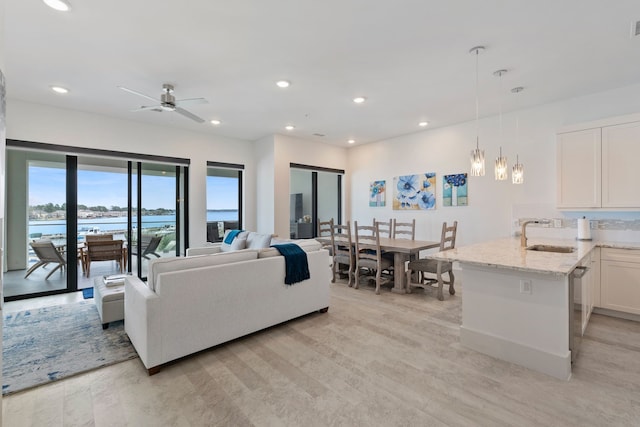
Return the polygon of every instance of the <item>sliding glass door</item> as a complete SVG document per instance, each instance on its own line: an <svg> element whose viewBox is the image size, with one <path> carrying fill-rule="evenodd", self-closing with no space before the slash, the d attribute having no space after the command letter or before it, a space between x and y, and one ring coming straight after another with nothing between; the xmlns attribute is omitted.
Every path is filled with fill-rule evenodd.
<svg viewBox="0 0 640 427"><path fill-rule="evenodd" d="M188 213L186 200L188 167L170 162L141 162L111 155L96 149L89 155L60 154L59 150L29 150L35 143L8 140L7 161L7 206L5 243L6 269L4 277L4 295L7 300L12 300L74 291L92 286L96 277L131 272L144 279L151 259L180 256L186 243L188 222L183 220ZM100 245L90 240L117 243L122 249L110 259L100 261L97 256L91 256L92 249Z"/></svg>
<svg viewBox="0 0 640 427"><path fill-rule="evenodd" d="M67 172L65 156L57 153L42 153L8 150L6 154L7 201L5 245L6 267L3 284L5 298L10 299L15 296L65 291L68 287L67 266L69 262L75 260L75 245L68 246L67 231Z"/></svg>
<svg viewBox="0 0 640 427"><path fill-rule="evenodd" d="M296 164L291 164L290 175L290 237L298 239L316 237L318 221L326 221L333 219L335 224L339 224L342 220L341 216L342 180L343 171Z"/></svg>

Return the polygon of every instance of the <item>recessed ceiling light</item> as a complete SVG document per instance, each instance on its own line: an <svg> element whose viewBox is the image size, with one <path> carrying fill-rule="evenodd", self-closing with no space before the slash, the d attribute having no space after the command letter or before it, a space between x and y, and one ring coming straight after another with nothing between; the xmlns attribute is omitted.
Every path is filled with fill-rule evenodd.
<svg viewBox="0 0 640 427"><path fill-rule="evenodd" d="M214 119L210 121L212 123L210 124L216 125L216 126L221 124L221 121L216 119Z"/></svg>
<svg viewBox="0 0 640 427"><path fill-rule="evenodd" d="M357 103L361 103L365 102L366 99L367 98L359 96L361 97L355 97L353 100L353 102Z"/></svg>
<svg viewBox="0 0 640 427"><path fill-rule="evenodd" d="M426 121L422 121L417 124L421 127L425 127L428 126L428 122Z"/></svg>
<svg viewBox="0 0 640 427"><path fill-rule="evenodd" d="M68 1L64 0L43 0L46 5L56 10L61 11L69 11L71 7Z"/></svg>
<svg viewBox="0 0 640 427"><path fill-rule="evenodd" d="M55 92L61 94L65 94L69 92L68 89L65 88L60 86L51 86L51 89Z"/></svg>
<svg viewBox="0 0 640 427"><path fill-rule="evenodd" d="M292 125L288 125L284 127L286 128L285 129L289 131L293 130L294 129L296 128Z"/></svg>
<svg viewBox="0 0 640 427"><path fill-rule="evenodd" d="M285 80L281 80L277 82L276 81L276 85L281 88L286 88L290 86L290 82Z"/></svg>
<svg viewBox="0 0 640 427"><path fill-rule="evenodd" d="M354 139L350 139L349 138L348 143L351 144L355 143L355 140Z"/></svg>

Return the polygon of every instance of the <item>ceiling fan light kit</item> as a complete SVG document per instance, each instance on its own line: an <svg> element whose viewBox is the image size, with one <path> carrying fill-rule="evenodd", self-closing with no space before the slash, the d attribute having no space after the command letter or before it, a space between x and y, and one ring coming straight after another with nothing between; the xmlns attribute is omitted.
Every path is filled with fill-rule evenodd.
<svg viewBox="0 0 640 427"><path fill-rule="evenodd" d="M199 123L203 123L205 120L181 107L184 105L203 104L209 102L204 98L196 98L177 100L173 94L174 92L174 85L165 82L162 87L163 91L159 100L140 92L121 86L117 86L121 89L125 91L153 101L159 104L148 106L143 106L133 111L146 111L144 110L175 112L181 115Z"/></svg>

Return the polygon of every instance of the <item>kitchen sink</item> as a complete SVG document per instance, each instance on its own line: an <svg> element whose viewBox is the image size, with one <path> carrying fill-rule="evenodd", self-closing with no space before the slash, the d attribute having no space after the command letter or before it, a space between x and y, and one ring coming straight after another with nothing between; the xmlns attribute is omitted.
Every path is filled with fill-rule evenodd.
<svg viewBox="0 0 640 427"><path fill-rule="evenodd" d="M528 250L545 252L566 253L571 253L575 251L575 248L570 246L558 246L552 245L536 244L538 245L533 245L526 248Z"/></svg>

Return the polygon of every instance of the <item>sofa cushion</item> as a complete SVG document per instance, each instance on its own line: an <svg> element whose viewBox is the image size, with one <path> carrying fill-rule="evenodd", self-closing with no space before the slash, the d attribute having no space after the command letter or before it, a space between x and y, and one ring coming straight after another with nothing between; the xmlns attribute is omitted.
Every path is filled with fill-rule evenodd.
<svg viewBox="0 0 640 427"><path fill-rule="evenodd" d="M271 242L271 238L272 238L271 234L264 234L253 232L249 232L246 238L247 239L246 244L247 249L254 249L269 248Z"/></svg>
<svg viewBox="0 0 640 427"><path fill-rule="evenodd" d="M314 239L301 239L297 240L286 241L282 243L295 243L302 249L306 252L310 252L315 251L322 249L322 244ZM280 252L275 248L268 247L270 248L258 249L258 258L267 258L271 257L280 256Z"/></svg>
<svg viewBox="0 0 640 427"><path fill-rule="evenodd" d="M203 255L188 257L179 257L153 260L149 261L149 272L147 281L147 285L150 289L155 291L155 283L159 274L172 271L178 271L196 268L237 262L257 259L258 255L257 251L253 250L240 250L235 252L220 253L208 255Z"/></svg>

